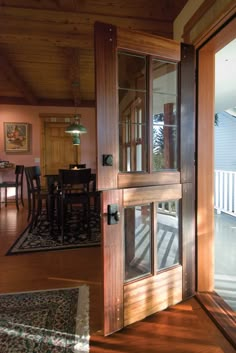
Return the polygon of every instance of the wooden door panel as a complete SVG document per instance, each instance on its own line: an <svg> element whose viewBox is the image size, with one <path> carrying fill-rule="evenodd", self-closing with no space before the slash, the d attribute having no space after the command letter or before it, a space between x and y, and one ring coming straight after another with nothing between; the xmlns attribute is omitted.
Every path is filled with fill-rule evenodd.
<svg viewBox="0 0 236 353"><path fill-rule="evenodd" d="M118 176L118 186L119 188L128 187L145 186L159 184L157 185L176 184L180 183L180 173L178 172L166 172L160 173L156 172L151 174L147 173L143 173L135 176L135 179L133 174L121 174L121 172Z"/></svg>
<svg viewBox="0 0 236 353"><path fill-rule="evenodd" d="M123 192L123 205L126 207L134 205L145 204L158 201L167 200L180 199L182 195L181 187L180 183L176 185L154 186L143 187L135 188L124 189Z"/></svg>
<svg viewBox="0 0 236 353"><path fill-rule="evenodd" d="M169 306L181 301L182 299L182 265L165 272L161 273L157 276L146 278L141 281L135 282L124 286L124 326L126 326L142 319L158 311L164 310Z"/></svg>
<svg viewBox="0 0 236 353"><path fill-rule="evenodd" d="M103 239L102 243L104 313L104 334L107 335L120 329L124 326L141 319L154 312L165 308L180 301L183 295L183 286L187 297L194 292L194 229L192 220L194 216L194 146L194 125L193 90L189 90L193 83L193 52L191 47L184 48L177 42L146 34L121 29L109 24L95 23L96 94L97 110L97 154L98 166L97 187L102 193L102 231ZM151 65L152 58L162 61L170 61L179 66L181 83L187 79L190 83L178 87L178 100L183 97L183 105L177 104L176 113L179 123L180 129L177 137L180 141L179 154L179 161L176 170L167 168L154 173L151 166L153 117L151 107L153 97L145 96L149 103L146 120L147 133L150 139L147 150L142 151L142 156L147 152L147 168L141 169L131 173L128 167L126 173L119 172L119 149L122 138L119 128L119 102L118 92L119 88L117 55L120 50L141 56L152 55L145 60ZM164 269L160 266L157 273L158 263L158 231L157 220L159 216L158 203L169 204L176 201L175 213L178 242L177 248L178 258L173 265L167 265ZM135 215L143 206L150 208L150 214L144 217L149 217L150 223L147 230L150 251L148 271L137 278L136 274L132 277L133 272L126 271L127 262L126 253L129 259L134 256L136 238ZM107 206L112 203L119 205L121 213L121 218L117 225L107 225ZM104 157L108 155L112 156L112 162L109 166L104 164ZM186 251L181 251L181 234ZM186 59L182 67L180 64L181 54ZM179 115L184 112L183 121ZM182 212L179 212L179 207L182 203ZM168 237L166 237L165 246L167 247ZM131 140L125 138L127 145ZM129 86L125 86L125 90L129 91ZM130 154L130 163L134 162ZM126 244L128 248L125 254ZM151 86L150 82L146 84Z"/></svg>
<svg viewBox="0 0 236 353"><path fill-rule="evenodd" d="M76 159L76 146L73 146L72 141L72 137L64 132L67 125L66 123L49 123L45 122L45 149L47 152L45 155L45 174L57 174L59 169L68 168L70 163L75 163Z"/></svg>

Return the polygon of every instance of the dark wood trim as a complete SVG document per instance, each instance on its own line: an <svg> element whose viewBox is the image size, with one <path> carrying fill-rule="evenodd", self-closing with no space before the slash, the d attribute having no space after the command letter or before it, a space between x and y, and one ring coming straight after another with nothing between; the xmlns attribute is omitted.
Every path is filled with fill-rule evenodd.
<svg viewBox="0 0 236 353"><path fill-rule="evenodd" d="M123 238L123 216L117 224L108 225L107 219L108 221L107 208L108 204L117 204L120 211L122 207L122 190L106 190L101 193L102 197L102 253L103 275L103 307L104 329L104 334L105 336L119 330L124 326L123 317L123 284L124 280L123 255L124 251Z"/></svg>
<svg viewBox="0 0 236 353"><path fill-rule="evenodd" d="M152 55L158 58L164 58L165 60L169 60L177 62L180 61L180 47L179 42L173 40L152 35L140 32L134 32L136 36L132 36L130 31L121 28L117 28L118 33L118 37L117 45L119 49L131 50L139 52L142 46L142 53L145 53L147 55Z"/></svg>
<svg viewBox="0 0 236 353"><path fill-rule="evenodd" d="M118 187L121 188L129 187L144 186L158 185L175 184L179 184L180 182L180 173L178 172L157 172L155 173L126 173L122 174L122 173L118 174Z"/></svg>
<svg viewBox="0 0 236 353"><path fill-rule="evenodd" d="M195 51L193 46L181 43L181 50L180 77L180 146L180 163L182 190L182 246L183 283L183 298L185 299L194 295L196 288L196 257L195 224L195 147L195 90Z"/></svg>
<svg viewBox="0 0 236 353"><path fill-rule="evenodd" d="M182 224L182 255L183 277L183 299L186 299L194 295L196 290L196 246L195 223L195 188L194 183L183 183L182 186Z"/></svg>
<svg viewBox="0 0 236 353"><path fill-rule="evenodd" d="M188 182L193 183L195 178L195 165L194 167L195 159L195 113L195 51L193 46L181 43L181 48L180 78L180 117L179 121L180 129L180 161L181 179L181 183L185 183Z"/></svg>
<svg viewBox="0 0 236 353"><path fill-rule="evenodd" d="M132 188L124 189L123 192L123 206L126 207L134 205L139 205L145 203L149 203L159 201L176 200L181 198L182 196L182 191L181 186L182 185L179 184L175 185L152 186L149 187L147 186L145 187Z"/></svg>
<svg viewBox="0 0 236 353"><path fill-rule="evenodd" d="M197 293L196 298L211 318L220 330L230 342L236 350L236 314L228 305L217 293L213 292L206 292L204 293Z"/></svg>
<svg viewBox="0 0 236 353"><path fill-rule="evenodd" d="M2 97L4 96L0 97L0 104L13 105L26 105L43 106L47 106L70 107L74 107L74 100L70 99L43 99L37 98L37 102L33 102L29 104L29 102L26 98L20 97ZM82 107L95 108L96 104L95 100L82 100L80 103L79 107Z"/></svg>
<svg viewBox="0 0 236 353"><path fill-rule="evenodd" d="M95 75L96 81L96 91L97 109L96 113L97 129L97 156L98 160L97 165L97 188L100 190L113 189L117 188L117 173L119 169L117 156L119 155L118 124L117 99L117 88L116 84L117 80L116 65L117 61L116 48L116 27L107 24L99 23L95 23L95 55L96 71ZM102 160L103 155L113 155L113 166L103 166Z"/></svg>

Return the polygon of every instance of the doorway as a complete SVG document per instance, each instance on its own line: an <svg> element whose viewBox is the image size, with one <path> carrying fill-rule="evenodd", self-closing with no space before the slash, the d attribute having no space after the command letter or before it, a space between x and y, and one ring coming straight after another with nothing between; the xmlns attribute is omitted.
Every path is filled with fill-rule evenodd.
<svg viewBox="0 0 236 353"><path fill-rule="evenodd" d="M215 252L214 289L226 302L236 312L236 219L236 166L235 161L236 157L234 149L236 129L236 92L235 88L236 74L236 38L226 45L215 54L215 110L214 133L214 207L214 223L215 227L214 238Z"/></svg>
<svg viewBox="0 0 236 353"><path fill-rule="evenodd" d="M65 169L69 168L69 165L74 163L78 164L80 161L81 150L80 145L73 145L71 135L64 132L66 128L70 122L69 115L61 116L63 115L59 113L57 117L54 113L53 117L49 115L40 115L41 121L41 149L40 153L41 157L41 165L42 175L53 174L58 174L58 169Z"/></svg>
<svg viewBox="0 0 236 353"><path fill-rule="evenodd" d="M229 340L234 344L236 343L234 312L214 290L214 273L215 269L214 256L215 256L214 249L214 133L215 101L214 97L215 87L215 54L226 45L235 38L236 30L236 20L234 16L197 50L198 72L198 98L197 109L198 113L197 150L197 233L197 246L198 250L197 257L197 285L198 297L208 312L221 328Z"/></svg>
<svg viewBox="0 0 236 353"><path fill-rule="evenodd" d="M227 44L235 37L236 29L236 19L232 19L228 24L223 27L220 31L201 47L197 50L198 70L198 116L197 149L198 160L197 165L197 231L198 253L198 277L197 288L199 292L210 291L214 291L214 177L214 140L215 94L215 53Z"/></svg>

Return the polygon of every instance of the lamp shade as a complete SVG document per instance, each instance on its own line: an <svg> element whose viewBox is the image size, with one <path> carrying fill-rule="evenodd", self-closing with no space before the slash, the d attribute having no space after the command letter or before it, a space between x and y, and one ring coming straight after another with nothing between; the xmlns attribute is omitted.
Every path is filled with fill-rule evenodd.
<svg viewBox="0 0 236 353"><path fill-rule="evenodd" d="M80 145L80 138L79 134L76 134L72 135L73 137L72 141L73 145Z"/></svg>
<svg viewBox="0 0 236 353"><path fill-rule="evenodd" d="M65 131L67 133L74 134L78 134L87 133L87 129L82 125L81 126L79 119L80 121L80 117L79 116L75 116L74 121L74 122L67 127Z"/></svg>

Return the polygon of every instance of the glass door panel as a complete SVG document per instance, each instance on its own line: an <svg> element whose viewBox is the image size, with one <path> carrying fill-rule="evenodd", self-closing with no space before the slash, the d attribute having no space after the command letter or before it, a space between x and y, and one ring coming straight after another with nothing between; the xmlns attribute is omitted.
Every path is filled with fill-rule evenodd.
<svg viewBox="0 0 236 353"><path fill-rule="evenodd" d="M146 93L147 79L146 70L146 57L123 52L118 52L118 61L119 73L118 77L119 113L119 141L120 151L119 168L121 172L129 172L146 171L146 145L147 141L146 134Z"/></svg>
<svg viewBox="0 0 236 353"><path fill-rule="evenodd" d="M178 97L177 92L177 77L178 73L177 68L177 64L161 61L153 58L152 63L152 89L153 129L152 127L153 135L153 150L152 161L153 171L160 171L164 169L177 169L177 131L178 133L177 104Z"/></svg>
<svg viewBox="0 0 236 353"><path fill-rule="evenodd" d="M180 263L180 241L179 218L179 200L171 201L162 202L157 204L157 231L156 236L157 242L157 271L169 268Z"/></svg>
<svg viewBox="0 0 236 353"><path fill-rule="evenodd" d="M148 275L151 275L180 264L181 260L180 245L179 211L179 200L157 202L150 204L128 207L124 209L125 247L125 274L124 279L125 283L130 281L139 279ZM152 228L152 224L157 225ZM152 244L156 244L155 248ZM153 259L156 259L154 263Z"/></svg>
<svg viewBox="0 0 236 353"><path fill-rule="evenodd" d="M125 282L139 278L147 275L151 273L151 215L150 213L151 207L150 203L149 205L142 205L138 206L128 207L124 209L125 237L125 274L124 278Z"/></svg>

